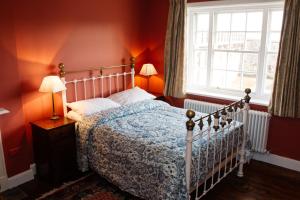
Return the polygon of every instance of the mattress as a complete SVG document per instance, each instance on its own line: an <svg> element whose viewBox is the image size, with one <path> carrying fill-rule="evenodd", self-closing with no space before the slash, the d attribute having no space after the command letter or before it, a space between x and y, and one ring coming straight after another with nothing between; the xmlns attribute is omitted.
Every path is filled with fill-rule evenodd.
<svg viewBox="0 0 300 200"><path fill-rule="evenodd" d="M121 189L141 198L148 199L161 199L165 200L172 199L188 199L186 190L185 173L185 159L184 161L186 129L185 123L187 119L185 115L186 110L173 107L162 101L146 100L141 102L135 103L104 111L85 118L77 124L77 147L78 163L81 170L84 171L91 168ZM241 137L242 124L237 122L235 127L225 131L225 133L215 134L208 144L206 137L197 140L193 144L192 175L192 182L196 182L196 175L195 171L198 161L199 161L201 173L198 178L203 178L207 171L212 170L213 160L219 160L218 155L225 155L225 150L220 148L221 142L224 148L226 142L231 144L234 138ZM205 157L207 146L209 150L209 157L207 166ZM204 114L200 113L196 113L196 119ZM201 155L200 160L198 160L199 147ZM200 130L195 126L195 133Z"/></svg>

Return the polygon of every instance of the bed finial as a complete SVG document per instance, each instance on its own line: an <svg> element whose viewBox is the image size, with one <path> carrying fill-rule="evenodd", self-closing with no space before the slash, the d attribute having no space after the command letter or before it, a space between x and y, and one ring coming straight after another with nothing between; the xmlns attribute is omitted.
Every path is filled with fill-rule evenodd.
<svg viewBox="0 0 300 200"><path fill-rule="evenodd" d="M193 130L193 129L195 125L194 121L191 119L195 117L195 112L191 110L187 110L186 115L189 119L186 123L187 130Z"/></svg>
<svg viewBox="0 0 300 200"><path fill-rule="evenodd" d="M135 57L131 57L130 60L131 64L130 62L131 68L131 87L134 88L135 86Z"/></svg>
<svg viewBox="0 0 300 200"><path fill-rule="evenodd" d="M131 68L134 69L135 65L135 57L131 57L130 60L131 64Z"/></svg>
<svg viewBox="0 0 300 200"><path fill-rule="evenodd" d="M219 111L216 111L213 116L214 118L214 123L213 127L215 130L217 132L219 128L219 117L220 119Z"/></svg>
<svg viewBox="0 0 300 200"><path fill-rule="evenodd" d="M246 103L249 103L251 99L252 98L248 95L251 93L251 89L250 88L246 88L245 90L246 96L244 98Z"/></svg>
<svg viewBox="0 0 300 200"><path fill-rule="evenodd" d="M65 71L65 67L63 63L59 63L58 67L59 69L59 75L61 78L65 77L65 73L66 75Z"/></svg>

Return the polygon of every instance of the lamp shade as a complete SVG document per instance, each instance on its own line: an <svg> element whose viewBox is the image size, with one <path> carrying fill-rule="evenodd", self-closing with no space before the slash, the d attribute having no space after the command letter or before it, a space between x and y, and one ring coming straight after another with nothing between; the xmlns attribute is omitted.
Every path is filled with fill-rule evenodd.
<svg viewBox="0 0 300 200"><path fill-rule="evenodd" d="M146 76L149 76L157 74L157 72L153 64L144 64L142 67L142 68L139 74Z"/></svg>
<svg viewBox="0 0 300 200"><path fill-rule="evenodd" d="M62 81L61 80L58 76L48 76L44 77L39 89L39 92L50 92L55 93L61 91L66 90L66 88Z"/></svg>

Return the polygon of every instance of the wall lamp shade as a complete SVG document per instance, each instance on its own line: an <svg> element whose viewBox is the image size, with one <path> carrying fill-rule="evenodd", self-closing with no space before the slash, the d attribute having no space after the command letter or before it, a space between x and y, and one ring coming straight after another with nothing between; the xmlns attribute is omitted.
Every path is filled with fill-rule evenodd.
<svg viewBox="0 0 300 200"><path fill-rule="evenodd" d="M142 68L139 74L146 76L149 76L158 74L153 64L144 64L142 67Z"/></svg>
<svg viewBox="0 0 300 200"><path fill-rule="evenodd" d="M39 89L39 92L50 92L54 93L59 92L65 90L66 90L66 88L65 86L58 76L48 76L44 77Z"/></svg>
<svg viewBox="0 0 300 200"><path fill-rule="evenodd" d="M54 120L60 119L58 118L60 117L56 114L55 109L54 93L66 90L66 88L64 84L58 76L48 76L44 77L39 89L39 92L44 92L51 93L52 95L52 117L49 119Z"/></svg>

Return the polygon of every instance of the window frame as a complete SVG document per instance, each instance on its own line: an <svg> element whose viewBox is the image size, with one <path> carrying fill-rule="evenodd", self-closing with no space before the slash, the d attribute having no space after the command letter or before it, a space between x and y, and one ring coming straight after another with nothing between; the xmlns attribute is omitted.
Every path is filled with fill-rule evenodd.
<svg viewBox="0 0 300 200"><path fill-rule="evenodd" d="M185 60L186 70L186 77L189 73L189 66L194 60L192 56L195 49L189 46L193 44L194 32L195 32L193 24L196 22L192 19L195 14L205 13L209 15L208 43L207 48L203 50L207 50L207 67L206 86L198 88L194 90L189 90L186 86L186 93L188 94L201 95L215 98L219 98L232 100L236 100L240 98L244 95L243 91L238 91L230 89L212 88L211 85L211 80L213 53L217 50L213 48L216 30L216 20L214 20L216 13L227 12L234 12L260 10L263 14L260 44L260 49L257 51L248 51L258 55L258 63L255 92L252 93L252 102L261 105L268 105L271 94L264 93L265 87L265 79L267 72L266 61L267 63L267 55L271 53L268 50L268 41L269 37L271 20L270 19L271 10L283 10L284 1L280 0L252 0L254 1L246 0L225 0L221 1L215 1L205 2L189 3L187 9L186 36L188 36L185 45L186 49L188 53ZM227 49L221 52L230 52ZM239 50L242 52L248 52L245 50ZM239 52L235 50L232 50L232 52Z"/></svg>

